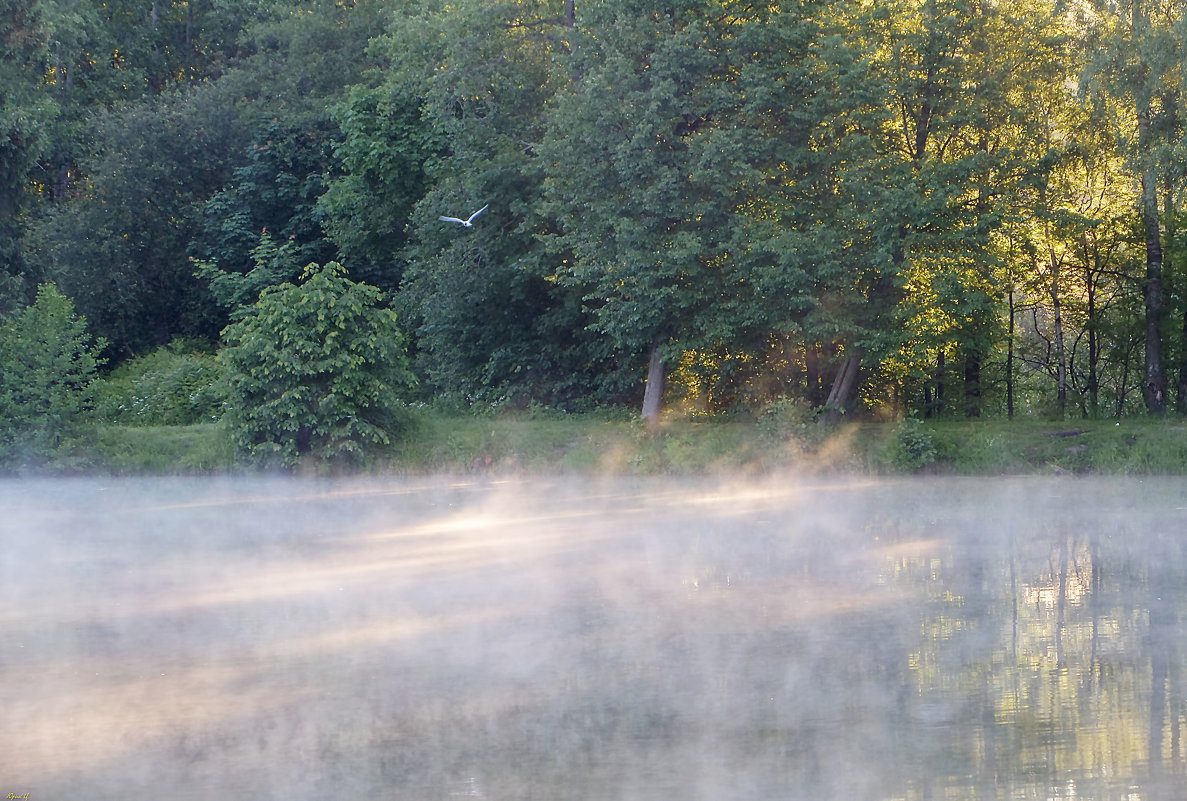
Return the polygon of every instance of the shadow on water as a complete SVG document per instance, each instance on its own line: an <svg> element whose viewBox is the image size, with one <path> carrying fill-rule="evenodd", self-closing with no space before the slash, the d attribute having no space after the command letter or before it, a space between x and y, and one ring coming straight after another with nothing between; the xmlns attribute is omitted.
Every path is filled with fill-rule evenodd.
<svg viewBox="0 0 1187 801"><path fill-rule="evenodd" d="M866 799L874 801L956 798L1170 801L1184 781L1187 484L1173 480L994 479L832 483L783 479L753 485L663 481L552 482L475 484L278 480L56 480L0 482L0 790L36 798L307 799Z"/></svg>

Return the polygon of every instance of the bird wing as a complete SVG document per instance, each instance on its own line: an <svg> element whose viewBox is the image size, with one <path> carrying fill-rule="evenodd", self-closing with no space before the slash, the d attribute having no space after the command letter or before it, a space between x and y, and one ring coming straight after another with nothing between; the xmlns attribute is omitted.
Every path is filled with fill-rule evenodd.
<svg viewBox="0 0 1187 801"><path fill-rule="evenodd" d="M477 211L472 214L469 219L465 221L467 224L472 223L474 219L484 212L489 206L489 203Z"/></svg>
<svg viewBox="0 0 1187 801"><path fill-rule="evenodd" d="M459 218L453 217L443 216L439 216L439 221L454 222L462 224L466 224L466 221Z"/></svg>

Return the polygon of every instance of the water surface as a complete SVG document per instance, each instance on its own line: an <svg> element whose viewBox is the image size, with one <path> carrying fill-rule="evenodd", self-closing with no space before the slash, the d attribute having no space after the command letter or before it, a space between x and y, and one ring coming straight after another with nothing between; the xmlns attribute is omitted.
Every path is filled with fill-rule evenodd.
<svg viewBox="0 0 1187 801"><path fill-rule="evenodd" d="M704 799L904 800L925 799L1173 799L1183 785L1187 588L1187 482L1180 479L783 480L741 483L707 481L351 482L269 479L0 481L0 791L42 799Z"/></svg>

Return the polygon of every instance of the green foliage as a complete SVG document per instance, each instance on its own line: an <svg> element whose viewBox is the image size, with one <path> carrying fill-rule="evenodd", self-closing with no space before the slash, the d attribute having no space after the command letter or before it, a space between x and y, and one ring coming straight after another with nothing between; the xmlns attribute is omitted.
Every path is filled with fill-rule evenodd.
<svg viewBox="0 0 1187 801"><path fill-rule="evenodd" d="M219 328L217 312L204 286L195 278L187 252L200 227L200 202L223 185L228 174L227 153L240 148L239 118L216 93L204 87L185 93L146 101L104 116L97 132L94 153L84 168L90 175L86 186L74 198L37 217L26 238L30 268L52 279L74 299L96 332L110 339L118 357L146 352L181 335L213 339Z"/></svg>
<svg viewBox="0 0 1187 801"><path fill-rule="evenodd" d="M445 147L435 125L422 111L423 98L403 85L389 85L376 89L359 86L350 89L346 99L333 109L344 139L333 148L343 174L334 178L318 202L326 218L326 229L354 274L384 287L396 288L403 272L397 261L397 255L407 242L406 227L415 204L422 198L428 186L427 169Z"/></svg>
<svg viewBox="0 0 1187 801"><path fill-rule="evenodd" d="M404 338L397 325L395 312L381 306L383 294L375 288L347 280L343 266L331 261L323 267L310 263L300 285L285 283L266 289L242 319L223 330L225 347L220 355L228 372L228 401L227 422L240 450L257 461L289 467L308 456L331 463L354 464L363 462L378 449L391 444L391 435L400 428L401 393L407 392L413 382L406 356Z"/></svg>
<svg viewBox="0 0 1187 801"><path fill-rule="evenodd" d="M136 426L99 424L87 439L85 457L88 469L121 475L158 475L197 474L227 471L235 467L235 448L223 423L204 423L184 426Z"/></svg>
<svg viewBox="0 0 1187 801"><path fill-rule="evenodd" d="M406 268L396 302L416 339L416 366L428 393L459 406L525 407L533 403L571 410L620 399L637 380L612 343L589 328L593 315L582 299L586 288L561 279L558 258L540 237L556 225L540 203L547 166L538 147L552 96L572 85L557 53L554 36L566 30L550 2L496 2L442 6L438 13L402 19L383 51L398 66L381 92L352 92L349 105L340 110L348 139L341 151L345 165L359 171L362 182L339 186L378 214L373 235L349 237L364 246L392 232L395 208L386 198L406 198L423 173L405 166L419 151L431 156L424 168L425 189L411 213L407 246L391 269ZM437 216L467 214L489 202L491 207L470 230L440 222ZM537 22L508 28L507 19ZM414 136L410 127L419 115L421 130ZM420 106L413 102L412 88L419 89ZM334 231L348 235L335 218ZM382 141L393 136L412 141Z"/></svg>
<svg viewBox="0 0 1187 801"><path fill-rule="evenodd" d="M250 251L252 266L245 273L224 269L217 261L194 260L195 275L207 282L212 296L221 307L228 309L232 320L240 319L257 300L264 289L295 279L300 273L296 245L290 240L277 244L271 234L265 230L259 235L258 242Z"/></svg>
<svg viewBox="0 0 1187 801"><path fill-rule="evenodd" d="M671 365L680 351L755 353L776 333L797 332L811 349L825 343L835 352L865 345L895 300L879 286L892 271L881 232L899 226L886 221L894 206L870 198L886 180L886 169L868 168L879 156L872 133L889 114L873 102L884 84L850 40L856 27L829 3L742 6L723 16L715 2L688 2L674 9L640 11L632 2L602 2L587 11L573 47L570 70L580 76L578 90L563 94L553 103L541 152L549 165L545 185L561 277L583 290L596 327L623 355L640 353L652 342L663 344Z"/></svg>
<svg viewBox="0 0 1187 801"><path fill-rule="evenodd" d="M330 167L329 141L336 132L328 119L314 118L286 124L276 117L258 129L247 148L245 163L233 171L230 182L204 203L203 228L192 250L201 255L199 274L211 281L214 295L225 308L253 303L263 286L296 278L302 265L331 258L334 250L322 230L318 199L325 188L324 175ZM276 261L282 250L285 264L278 277L265 283L253 282L254 292L241 292L214 285L221 274L236 276ZM200 268L219 269L213 276Z"/></svg>
<svg viewBox="0 0 1187 801"><path fill-rule="evenodd" d="M334 127L327 107L371 64L364 53L368 40L381 32L387 12L381 3L281 2L156 3L151 24L145 7L117 0L100 4L39 4L62 14L52 29L65 62L43 61L41 92L63 108L50 154L31 175L40 183L41 205L20 222L25 228L21 254L27 274L55 282L76 301L95 331L108 337L118 357L147 352L181 335L214 339L226 321L193 271L189 256L215 258L224 269L247 270L250 252L263 225L302 249L297 264L332 258L315 207L329 163ZM0 228L10 217L0 208ZM80 19L64 13L78 7Z"/></svg>
<svg viewBox="0 0 1187 801"><path fill-rule="evenodd" d="M816 411L801 399L782 396L771 400L761 412L756 423L760 438L766 443L776 447L794 443L803 448L808 448L818 444L826 430L816 421Z"/></svg>
<svg viewBox="0 0 1187 801"><path fill-rule="evenodd" d="M931 464L936 461L937 451L933 433L918 418L911 416L903 419L894 429L890 458L891 463L895 468L905 471L914 471Z"/></svg>
<svg viewBox="0 0 1187 801"><path fill-rule="evenodd" d="M835 406L904 409L993 415L1008 394L1017 410L1124 414L1138 402L1144 329L1143 229L1164 231L1166 305L1159 322L1165 361L1187 373L1181 212L1187 151L1181 142L1184 4L906 0L732 4L694 0L663 6L640 0L404 0L400 3L274 0L152 4L0 0L0 18L7 22L0 63L0 315L27 303L39 282L54 280L119 359L151 352L180 335L211 340L269 287L296 280L304 263L341 262L352 278L393 294L428 401L501 408L583 409L638 399L648 350L657 342L670 368L694 354L719 354L719 370L695 375L713 403L755 410L771 397L802 398L805 408L823 404L841 364L861 362L860 380ZM182 383L158 396L145 385L127 397L159 399L137 419L178 416ZM473 230L440 223L438 214L464 214L491 204ZM1158 194L1138 206L1139 176Z"/></svg>
<svg viewBox="0 0 1187 801"><path fill-rule="evenodd" d="M184 341L178 341L147 355L125 362L96 384L95 415L103 421L135 426L165 426L188 425L218 420L222 416L225 399L224 368L215 355L202 352Z"/></svg>
<svg viewBox="0 0 1187 801"><path fill-rule="evenodd" d="M600 4L589 28L581 31L570 67L581 75L581 91L559 95L541 152L551 166L546 184L549 209L561 231L554 246L574 256L562 277L585 285L596 325L620 350L641 351L658 339L664 343L674 337L695 347L695 339L704 333L720 336L726 319L705 312L729 293L723 283L733 187L717 170L730 171L736 153L723 142L710 145L710 133L729 93L722 90L727 72L720 32L700 16L708 9L700 3L667 15L643 15L614 3Z"/></svg>
<svg viewBox="0 0 1187 801"><path fill-rule="evenodd" d="M417 365L436 398L463 407L470 405L527 407L532 402L565 409L589 408L592 404L622 397L625 371L617 362L613 349L588 331L589 314L583 309L579 295L539 275L538 260L512 261L514 254L502 250L490 254L482 246L468 246L469 233L458 244L413 267L397 300L417 324Z"/></svg>
<svg viewBox="0 0 1187 801"><path fill-rule="evenodd" d="M44 5L28 0L0 0L0 66L0 203L0 283L20 271L19 239L21 234L20 215L32 199L31 178L38 173L39 163L50 149L48 132L56 112L53 102L38 86L37 76L45 53L44 39L35 33L43 23ZM0 309L6 299L0 293Z"/></svg>
<svg viewBox="0 0 1187 801"><path fill-rule="evenodd" d="M0 326L0 467L17 468L40 465L52 459L67 440L76 433L81 420L90 407L96 371L102 360L99 355L106 343L102 340L93 341L87 330L86 319L76 314L73 302L50 284L40 286L35 303L14 314Z"/></svg>
<svg viewBox="0 0 1187 801"><path fill-rule="evenodd" d="M1087 473L1108 475L1125 474L1149 474L1180 475L1187 473L1187 429L1181 422L1137 417L1120 420L1080 420L1065 423L1032 419L1011 421L937 422L929 425L937 451L935 468L962 474L1058 474Z"/></svg>

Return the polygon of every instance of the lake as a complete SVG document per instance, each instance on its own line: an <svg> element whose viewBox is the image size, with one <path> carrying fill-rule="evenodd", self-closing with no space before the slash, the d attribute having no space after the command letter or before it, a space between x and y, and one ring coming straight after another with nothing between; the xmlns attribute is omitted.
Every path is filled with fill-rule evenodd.
<svg viewBox="0 0 1187 801"><path fill-rule="evenodd" d="M1183 731L1187 702L1187 479L1074 478L662 480L324 480L239 478L0 480L0 791L34 799L706 799L885 801L936 799L1179 799L1187 772Z"/></svg>

